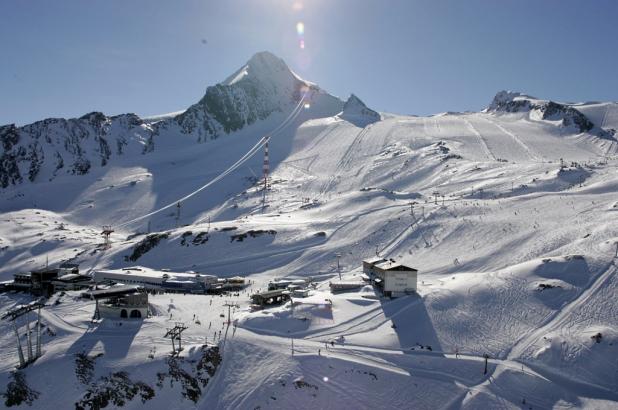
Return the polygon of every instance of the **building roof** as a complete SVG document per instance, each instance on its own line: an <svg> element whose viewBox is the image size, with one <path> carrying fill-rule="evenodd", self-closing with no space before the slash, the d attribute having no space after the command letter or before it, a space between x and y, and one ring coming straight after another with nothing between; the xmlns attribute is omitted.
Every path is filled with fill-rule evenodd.
<svg viewBox="0 0 618 410"><path fill-rule="evenodd" d="M279 289L277 290L266 291L264 292L258 293L251 295L252 298L256 297L257 298L269 298L282 295L287 291L284 289Z"/></svg>
<svg viewBox="0 0 618 410"><path fill-rule="evenodd" d="M376 256L366 259L363 260L364 263L373 264L375 264L382 261L385 261L385 259L381 257L377 256Z"/></svg>
<svg viewBox="0 0 618 410"><path fill-rule="evenodd" d="M134 285L122 285L118 286L114 286L107 289L95 290L85 292L81 295L86 295L93 299L98 299L105 298L113 296L118 296L130 294L143 290L143 287Z"/></svg>
<svg viewBox="0 0 618 410"><path fill-rule="evenodd" d="M87 281L93 279L89 276L72 273L69 274L66 274L61 276L54 279L56 281L64 281L68 282L73 281Z"/></svg>
<svg viewBox="0 0 618 410"><path fill-rule="evenodd" d="M386 271L393 270L397 270L401 271L402 270L417 271L417 269L412 268L406 265L400 264L402 263L395 262L388 260L384 260L386 261L376 264L375 263L375 267Z"/></svg>
<svg viewBox="0 0 618 410"><path fill-rule="evenodd" d="M121 269L108 269L97 271L102 273L123 274L128 276L133 275L144 277L148 277L156 279L164 279L162 278L180 280L195 280L195 278L199 277L215 279L217 277L213 275L204 274L181 272L172 272L168 270L158 270L140 266L135 266Z"/></svg>
<svg viewBox="0 0 618 410"><path fill-rule="evenodd" d="M331 282L329 283L329 287L333 290L345 290L363 287L367 284L366 283L362 281L339 281L335 282Z"/></svg>

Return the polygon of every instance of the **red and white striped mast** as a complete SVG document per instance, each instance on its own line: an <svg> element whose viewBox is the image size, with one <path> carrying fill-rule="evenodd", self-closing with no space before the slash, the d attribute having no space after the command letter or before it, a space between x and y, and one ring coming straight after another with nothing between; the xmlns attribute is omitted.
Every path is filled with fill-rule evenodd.
<svg viewBox="0 0 618 410"><path fill-rule="evenodd" d="M268 136L267 135L266 140L264 147L264 151L263 174L263 178L264 182L263 191L263 207L267 206L266 205L266 194L268 181L268 177L270 168L269 163L269 145L268 147L270 137Z"/></svg>

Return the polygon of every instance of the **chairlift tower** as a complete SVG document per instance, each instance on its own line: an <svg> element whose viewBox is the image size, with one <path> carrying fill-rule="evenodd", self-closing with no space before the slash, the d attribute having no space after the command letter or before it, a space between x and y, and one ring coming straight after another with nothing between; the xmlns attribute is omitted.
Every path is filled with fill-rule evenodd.
<svg viewBox="0 0 618 410"><path fill-rule="evenodd" d="M269 143L270 137L267 135L266 140L264 147L263 175L263 192L262 205L264 209L266 205L266 196L268 185L268 180L270 168L269 159Z"/></svg>
<svg viewBox="0 0 618 410"><path fill-rule="evenodd" d="M182 351L181 336L182 332L188 328L184 323L176 322L174 328L168 328L164 338L170 338L172 343L173 350L172 354L176 354L178 352ZM178 350L176 350L174 340L178 340Z"/></svg>
<svg viewBox="0 0 618 410"><path fill-rule="evenodd" d="M441 194L437 191L435 191L433 192L434 200L435 205L438 205L438 196Z"/></svg>
<svg viewBox="0 0 618 410"><path fill-rule="evenodd" d="M222 306L226 306L228 309L228 315L227 322L226 322L228 326L231 324L231 308L233 307L238 308L240 307L238 304L228 301Z"/></svg>
<svg viewBox="0 0 618 410"><path fill-rule="evenodd" d="M4 320L7 319L13 323L14 332L16 337L19 360L19 368L23 368L38 359L41 355L41 333L40 314L41 308L45 306L43 297L38 300L25 305L20 305L4 314L0 319ZM16 320L22 316L26 316L27 342L27 347L28 361L25 360L22 348L17 324ZM36 341L35 351L33 353L30 328L29 312L37 310Z"/></svg>
<svg viewBox="0 0 618 410"><path fill-rule="evenodd" d="M101 233L104 237L104 249L106 249L110 248L111 244L110 236L114 231L111 226L103 226L103 229Z"/></svg>

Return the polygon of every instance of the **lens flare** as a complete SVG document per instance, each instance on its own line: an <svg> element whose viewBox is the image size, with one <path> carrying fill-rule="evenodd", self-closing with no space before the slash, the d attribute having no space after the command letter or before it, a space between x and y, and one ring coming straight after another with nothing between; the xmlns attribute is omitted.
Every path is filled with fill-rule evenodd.
<svg viewBox="0 0 618 410"><path fill-rule="evenodd" d="M302 49L306 48L305 47L305 43L303 39L301 39L299 43L299 47Z"/></svg>
<svg viewBox="0 0 618 410"><path fill-rule="evenodd" d="M305 103L304 106L305 109L309 109L311 107L310 103Z"/></svg>
<svg viewBox="0 0 618 410"><path fill-rule="evenodd" d="M296 26L297 33L299 36L303 36L304 34L304 23L302 22L298 22Z"/></svg>

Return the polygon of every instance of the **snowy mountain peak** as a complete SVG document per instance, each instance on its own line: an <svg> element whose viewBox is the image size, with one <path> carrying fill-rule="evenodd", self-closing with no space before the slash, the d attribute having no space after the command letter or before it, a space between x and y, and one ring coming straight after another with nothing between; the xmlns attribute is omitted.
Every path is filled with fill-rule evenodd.
<svg viewBox="0 0 618 410"><path fill-rule="evenodd" d="M344 105L342 113L339 114L340 117L358 126L364 127L369 124L380 121L381 117L379 113L367 107L363 101L352 93Z"/></svg>
<svg viewBox="0 0 618 410"><path fill-rule="evenodd" d="M223 85L228 85L240 84L244 82L277 83L285 84L298 81L305 82L296 75L287 65L284 60L267 51L263 51L255 54L250 58L246 64L221 83Z"/></svg>

